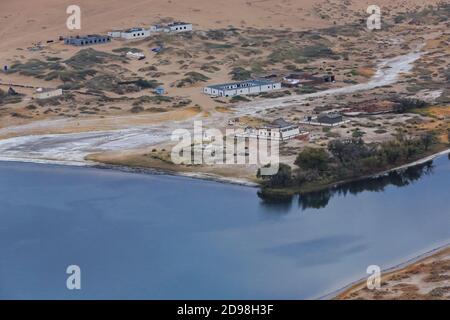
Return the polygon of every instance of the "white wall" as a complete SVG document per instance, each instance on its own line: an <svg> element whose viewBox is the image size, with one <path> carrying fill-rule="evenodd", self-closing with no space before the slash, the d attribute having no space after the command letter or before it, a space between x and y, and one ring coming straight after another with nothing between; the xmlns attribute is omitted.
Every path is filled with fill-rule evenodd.
<svg viewBox="0 0 450 320"><path fill-rule="evenodd" d="M108 32L108 36L113 37L111 38L116 38L121 37L121 31L110 31L112 32Z"/></svg>
<svg viewBox="0 0 450 320"><path fill-rule="evenodd" d="M223 96L227 96L231 97L237 95L258 94L256 93L271 91L281 89L281 83L274 83L274 84L259 86L239 88L229 89L224 90L224 91L207 87L204 88L203 92L210 95L214 95L221 96L221 92Z"/></svg>
<svg viewBox="0 0 450 320"><path fill-rule="evenodd" d="M191 31L193 30L192 25L193 24L180 24L182 25L170 26L170 31L173 32L186 32Z"/></svg>
<svg viewBox="0 0 450 320"><path fill-rule="evenodd" d="M51 91L37 92L35 93L35 97L38 99L46 99L59 96L62 95L63 92L62 89L56 89Z"/></svg>
<svg viewBox="0 0 450 320"><path fill-rule="evenodd" d="M138 30L140 31L127 32L123 32L121 33L121 37L128 40L136 39L140 39L145 38L150 36L150 30Z"/></svg>

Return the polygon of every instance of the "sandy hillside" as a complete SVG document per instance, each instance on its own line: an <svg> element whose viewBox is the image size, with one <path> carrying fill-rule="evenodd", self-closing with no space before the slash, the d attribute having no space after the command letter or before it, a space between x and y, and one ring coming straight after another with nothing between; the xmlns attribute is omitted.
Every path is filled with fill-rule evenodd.
<svg viewBox="0 0 450 320"><path fill-rule="evenodd" d="M338 299L389 300L393 299L408 300L437 300L450 298L450 249L447 248L432 255L420 260L401 269L388 273L382 277L382 282L380 290L371 290L367 289L365 281L354 286L345 291L336 297Z"/></svg>
<svg viewBox="0 0 450 320"><path fill-rule="evenodd" d="M228 0L226 6L216 0L136 0L132 2L125 2L121 0L78 0L77 3L82 9L82 33L105 32L110 29L134 26L143 26L160 21L163 18L172 18L176 20L186 20L194 23L197 29L207 29L232 25L240 27L244 26L282 28L310 28L331 25L342 21L331 21L322 12L340 11L342 20L351 19L346 8L361 9L362 15L370 0L284 0L277 2L266 0ZM1 0L0 5L0 30L1 52L4 54L19 47L29 46L33 42L44 41L56 38L60 35L70 34L65 25L67 17L66 8L75 2L68 0L33 0L32 4L27 0ZM380 0L376 2L381 6L388 6L385 10L401 10L414 7L424 2L417 0L390 1ZM430 0L427 5L438 1Z"/></svg>

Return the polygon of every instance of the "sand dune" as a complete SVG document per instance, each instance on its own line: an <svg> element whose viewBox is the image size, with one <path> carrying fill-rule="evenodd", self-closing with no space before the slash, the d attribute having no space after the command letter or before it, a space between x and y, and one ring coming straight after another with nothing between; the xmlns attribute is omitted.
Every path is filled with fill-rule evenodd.
<svg viewBox="0 0 450 320"><path fill-rule="evenodd" d="M354 14L346 7L363 13L370 1L362 0L283 0L279 1L265 0L229 0L225 3L217 0L138 0L127 2L120 0L79 0L75 2L82 8L82 29L79 33L105 32L110 29L144 25L157 22L163 18L172 18L176 20L187 20L195 24L197 29L208 29L232 25L237 27L304 28L327 26L342 21L331 21L320 17L314 9L318 6L325 9L342 11L343 18L351 19ZM75 3L71 0L32 0L32 6L29 0L0 0L0 41L3 54L16 48L29 46L34 42L43 41L56 38L60 35L66 35L71 33L66 27L66 7ZM394 5L388 0L377 0L380 6L391 5L398 10L421 4L423 5L423 1L413 0L396 1ZM431 4L438 1L431 0L426 3Z"/></svg>

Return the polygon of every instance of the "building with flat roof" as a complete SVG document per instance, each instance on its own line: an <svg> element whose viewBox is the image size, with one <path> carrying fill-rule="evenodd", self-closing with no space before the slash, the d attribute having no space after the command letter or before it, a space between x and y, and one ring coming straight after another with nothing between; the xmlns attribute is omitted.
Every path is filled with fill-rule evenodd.
<svg viewBox="0 0 450 320"><path fill-rule="evenodd" d="M317 122L327 124L333 125L334 124L340 123L343 121L343 117L341 114L335 113L330 113L326 114L320 114L317 118Z"/></svg>
<svg viewBox="0 0 450 320"><path fill-rule="evenodd" d="M64 43L69 45L82 46L88 45L103 44L107 43L111 41L111 37L109 36L97 35L89 35L85 36L81 36L71 37L64 39Z"/></svg>
<svg viewBox="0 0 450 320"><path fill-rule="evenodd" d="M269 124L258 128L250 127L245 128L244 132L236 134L237 137L249 138L271 140L283 141L299 137L303 138L308 136L310 132L301 131L298 125L286 121L282 118L278 118Z"/></svg>
<svg viewBox="0 0 450 320"><path fill-rule="evenodd" d="M63 90L62 89L48 88L37 88L35 92L35 98L39 100L47 99L60 96L63 94Z"/></svg>
<svg viewBox="0 0 450 320"><path fill-rule="evenodd" d="M323 113L316 116L306 115L303 121L300 121L300 124L305 124L317 126L324 126L333 127L341 125L350 122L350 120L344 118L340 113L333 112L331 113Z"/></svg>
<svg viewBox="0 0 450 320"><path fill-rule="evenodd" d="M169 30L169 32L186 32L194 30L191 23L179 22L175 22L167 25L167 27Z"/></svg>
<svg viewBox="0 0 450 320"><path fill-rule="evenodd" d="M120 38L122 33L122 30L112 30L114 31L109 31L108 33L108 37L109 36L112 38Z"/></svg>
<svg viewBox="0 0 450 320"><path fill-rule="evenodd" d="M281 83L263 79L256 80L249 80L240 82L230 83L215 85L208 86L203 89L203 93L213 96L218 96L229 97L239 95L257 94L262 92L266 92L281 89Z"/></svg>
<svg viewBox="0 0 450 320"><path fill-rule="evenodd" d="M126 53L126 57L130 58L131 59L141 60L145 59L145 55L141 52L136 52L130 51Z"/></svg>
<svg viewBox="0 0 450 320"><path fill-rule="evenodd" d="M128 40L140 39L144 39L150 37L150 29L138 28L132 28L122 31L116 30L108 32L108 36L112 37L113 38L120 38Z"/></svg>

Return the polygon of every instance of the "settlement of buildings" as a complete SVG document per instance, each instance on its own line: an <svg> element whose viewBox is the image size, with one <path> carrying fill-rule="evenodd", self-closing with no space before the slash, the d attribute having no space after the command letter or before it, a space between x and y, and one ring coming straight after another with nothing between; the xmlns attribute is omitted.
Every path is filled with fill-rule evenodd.
<svg viewBox="0 0 450 320"><path fill-rule="evenodd" d="M215 85L211 85L203 88L203 93L208 95L215 96L231 97L233 96L240 95L257 94L262 92L266 92L281 89L281 83L263 79L258 79L256 80L251 80L239 82L230 83Z"/></svg>

